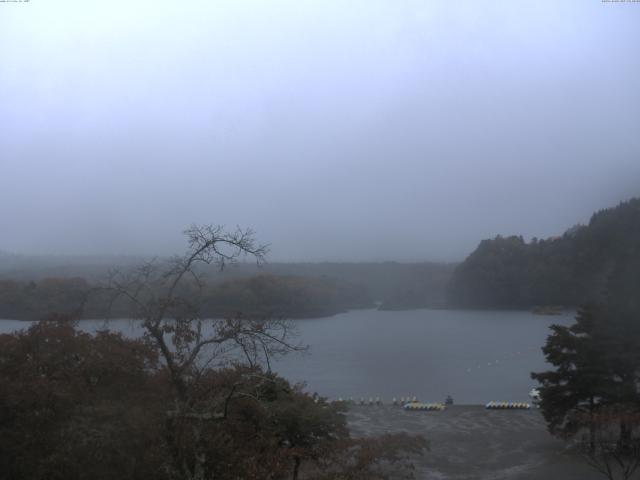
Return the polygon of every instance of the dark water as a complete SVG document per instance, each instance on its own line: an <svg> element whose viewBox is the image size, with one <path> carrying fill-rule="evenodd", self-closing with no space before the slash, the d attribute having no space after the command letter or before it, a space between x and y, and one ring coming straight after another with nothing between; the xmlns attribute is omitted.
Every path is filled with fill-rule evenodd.
<svg viewBox="0 0 640 480"><path fill-rule="evenodd" d="M518 311L417 310L398 312L388 312L373 310L357 310L323 319L298 320L299 341L310 346L308 354L292 354L272 363L273 369L294 382L306 381L308 388L330 398L351 397L355 399L379 396L387 402L393 397L417 396L422 401L442 401L449 393L457 403L471 404L484 403L490 400L526 401L528 392L535 384L529 377L529 372L546 369L546 365L540 348L548 335L548 326L553 323L572 323L572 316L545 317ZM140 328L128 319L109 322L109 328L134 336L140 335ZM0 321L0 331L6 332L25 327L25 322ZM85 321L80 324L87 332L104 327L103 321Z"/></svg>
<svg viewBox="0 0 640 480"><path fill-rule="evenodd" d="M485 403L490 400L527 401L529 391L535 384L529 377L530 372L547 368L540 348L548 335L548 326L553 323L571 324L572 316L545 317L518 311L498 311L417 310L398 312L359 310L323 319L298 321L302 341L310 345L310 354L303 356L287 357L277 362L274 368L288 378L295 381L306 380L310 390L332 398L379 396L387 401L394 397L415 396L424 401L443 401L449 393L457 403Z"/></svg>

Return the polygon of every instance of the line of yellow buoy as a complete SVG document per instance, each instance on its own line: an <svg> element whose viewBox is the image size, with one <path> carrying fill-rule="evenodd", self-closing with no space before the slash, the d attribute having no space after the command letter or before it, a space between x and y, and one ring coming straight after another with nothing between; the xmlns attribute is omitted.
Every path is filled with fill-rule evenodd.
<svg viewBox="0 0 640 480"><path fill-rule="evenodd" d="M531 404L524 402L508 402L500 401L502 402L493 401L489 401L485 406L486 409L531 409Z"/></svg>
<svg viewBox="0 0 640 480"><path fill-rule="evenodd" d="M400 397L399 401L395 396L392 400L391 405L398 406L411 411L444 411L448 406L442 402L437 402L427 403L421 402L414 396L412 397ZM485 409L508 410L514 409L525 410L531 409L531 403L521 402L491 401L485 405ZM351 397L344 399L341 396L336 402L352 405L375 406L373 405L381 406L385 403L378 397L369 397L368 400L363 397L356 401Z"/></svg>
<svg viewBox="0 0 640 480"><path fill-rule="evenodd" d="M412 402L404 405L403 408L406 410L432 411L442 411L446 409L445 403L428 403Z"/></svg>

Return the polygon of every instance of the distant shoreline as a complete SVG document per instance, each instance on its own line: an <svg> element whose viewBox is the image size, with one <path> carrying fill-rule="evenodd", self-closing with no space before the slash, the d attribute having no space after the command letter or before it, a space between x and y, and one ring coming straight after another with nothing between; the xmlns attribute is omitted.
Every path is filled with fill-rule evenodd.
<svg viewBox="0 0 640 480"><path fill-rule="evenodd" d="M353 311L390 312L434 311L458 311L471 312L476 311L485 313L488 312L504 313L509 312L530 313L532 315L543 317L557 316L561 317L574 316L577 308L566 307L560 314L543 314L537 313L528 308L488 307L471 308L467 307L451 306L425 306L427 307L403 308L379 308L372 307L354 308L337 311L333 313L317 316L275 317L270 318L281 318L292 321L303 320L310 320L330 318ZM73 320L79 322L111 321L126 320L131 319L128 317L115 317L110 319L96 318L84 318ZM0 318L0 322L9 322L32 323L40 321L42 319L22 319ZM210 320L223 317L205 317L201 320ZM248 314L246 318L252 318Z"/></svg>

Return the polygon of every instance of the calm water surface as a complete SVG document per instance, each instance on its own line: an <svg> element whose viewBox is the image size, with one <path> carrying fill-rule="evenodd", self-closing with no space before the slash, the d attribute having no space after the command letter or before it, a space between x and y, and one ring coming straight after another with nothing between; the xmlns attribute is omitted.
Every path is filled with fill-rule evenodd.
<svg viewBox="0 0 640 480"><path fill-rule="evenodd" d="M470 311L425 309L397 312L370 310L355 310L329 318L297 320L300 342L309 345L309 353L289 355L272 363L273 369L294 382L306 381L308 389L332 398L342 397L365 398L379 396L388 402L392 397L415 396L424 401L442 401L449 394L459 403L485 403L490 400L526 401L528 391L535 385L528 373L547 368L540 348L548 335L548 326L553 323L572 324L572 316L545 317L519 311ZM110 323L111 328L135 337L141 330L129 320L117 320ZM26 322L0 321L0 331L5 332L24 327ZM88 332L105 326L103 321L86 321L80 324Z"/></svg>

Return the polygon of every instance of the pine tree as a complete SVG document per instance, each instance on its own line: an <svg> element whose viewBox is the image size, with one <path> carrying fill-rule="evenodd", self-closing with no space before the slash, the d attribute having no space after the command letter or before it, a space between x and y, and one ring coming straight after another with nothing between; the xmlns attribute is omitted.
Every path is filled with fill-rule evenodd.
<svg viewBox="0 0 640 480"><path fill-rule="evenodd" d="M552 333L543 349L547 361L554 366L554 370L531 374L532 378L539 381L541 398L540 406L551 433L561 437L571 437L584 427L589 428L591 443L594 439L593 418L599 406L611 396L612 388L607 359L607 346L601 335L602 310L596 306L590 305L582 308L578 311L575 324L568 327L557 325L551 325Z"/></svg>

